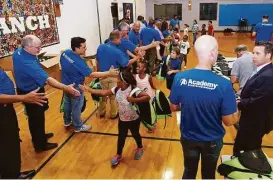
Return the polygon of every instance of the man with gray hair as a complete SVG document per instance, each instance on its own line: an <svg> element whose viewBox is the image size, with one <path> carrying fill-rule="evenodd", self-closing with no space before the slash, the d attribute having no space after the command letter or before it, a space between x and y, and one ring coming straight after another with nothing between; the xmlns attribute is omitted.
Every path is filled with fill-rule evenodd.
<svg viewBox="0 0 273 180"><path fill-rule="evenodd" d="M231 80L232 84L239 82L239 91L236 93L239 97L240 95L242 90L247 80L248 80L252 73L255 67L254 66L252 62L252 55L249 51L248 53L247 46L245 45L239 45L235 48L235 52L237 55L238 60L235 60L231 73Z"/></svg>
<svg viewBox="0 0 273 180"><path fill-rule="evenodd" d="M17 49L14 53L12 58L13 60L13 64L15 79L17 87L17 91L19 95L27 94L35 89L40 88L39 93L44 93L45 91L44 86L47 84L53 87L64 91L75 96L79 96L80 92L74 88L74 84L68 85L64 85L48 75L41 66L37 57L41 50L42 43L40 39L33 35L26 35L22 40L22 47ZM48 103L43 103L43 107L36 104L24 103L28 117L29 127L30 132L32 137L32 141L36 152L49 150L54 148L59 145L56 143L48 143L47 139L51 138L54 134L52 133L46 134L45 131L45 112L48 108Z"/></svg>

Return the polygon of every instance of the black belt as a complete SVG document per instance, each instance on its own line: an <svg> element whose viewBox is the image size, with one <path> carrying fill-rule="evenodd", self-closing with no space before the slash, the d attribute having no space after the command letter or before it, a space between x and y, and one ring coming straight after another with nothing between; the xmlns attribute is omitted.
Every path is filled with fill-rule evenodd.
<svg viewBox="0 0 273 180"><path fill-rule="evenodd" d="M0 104L0 109L11 107L13 107L13 104Z"/></svg>

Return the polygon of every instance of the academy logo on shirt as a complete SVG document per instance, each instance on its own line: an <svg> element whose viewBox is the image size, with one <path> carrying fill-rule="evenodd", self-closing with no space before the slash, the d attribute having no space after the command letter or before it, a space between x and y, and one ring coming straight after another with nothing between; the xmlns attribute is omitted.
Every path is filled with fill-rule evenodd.
<svg viewBox="0 0 273 180"><path fill-rule="evenodd" d="M74 63L74 59L73 61L69 56L67 56L64 52L62 56L70 62L70 63Z"/></svg>
<svg viewBox="0 0 273 180"><path fill-rule="evenodd" d="M218 85L218 84L207 82L203 80L204 81L199 81L190 79L188 80L184 78L183 77L180 81L180 85L182 86L186 86L200 88L212 90L215 90Z"/></svg>

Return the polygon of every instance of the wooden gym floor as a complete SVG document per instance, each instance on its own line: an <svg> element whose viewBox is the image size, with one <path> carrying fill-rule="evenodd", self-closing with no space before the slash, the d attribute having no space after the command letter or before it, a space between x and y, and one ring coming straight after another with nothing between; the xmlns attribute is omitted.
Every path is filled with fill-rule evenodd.
<svg viewBox="0 0 273 180"><path fill-rule="evenodd" d="M23 142L21 143L22 161L22 171L32 169L37 169L37 174L34 178L96 178L105 178L109 179L120 178L126 179L130 178L149 179L176 179L181 178L183 171L183 158L181 146L179 141L180 133L175 114L167 120L167 125L164 130L164 120L158 120L156 133L150 134L141 126L141 135L143 136L144 154L141 160L133 160L133 151L136 147L133 138L127 138L122 161L116 168L112 168L110 164L110 159L116 154L117 128L117 120L106 119L110 116L107 114L106 118L102 119L96 116L95 106L91 98L90 94L86 94L87 100L88 98L86 111L82 115L82 119L94 128L88 133L76 133L70 128L64 129L62 115L59 111L59 108L62 92L58 90L51 89L47 92L49 97L50 107L46 114L46 132L54 132L54 137L48 141L59 143L59 147L53 150L40 153L35 153L28 128L28 124L21 105L16 107L20 130L20 135ZM254 43L250 38L250 34L234 34L231 36L224 36L223 33L216 33L216 37L219 43L219 52L227 57L234 57L233 49L239 44L246 44L252 52ZM232 150L236 131L233 126L226 129L226 134L224 138L224 145L221 154L232 154ZM264 147L263 150L271 157L273 157L273 132L264 138L263 143ZM197 61L193 48L188 56L188 69L192 68L196 65ZM162 89L169 96L169 92L165 87L165 82L154 79L157 88ZM199 169L197 178L201 177ZM220 176L216 173L216 178L223 178Z"/></svg>

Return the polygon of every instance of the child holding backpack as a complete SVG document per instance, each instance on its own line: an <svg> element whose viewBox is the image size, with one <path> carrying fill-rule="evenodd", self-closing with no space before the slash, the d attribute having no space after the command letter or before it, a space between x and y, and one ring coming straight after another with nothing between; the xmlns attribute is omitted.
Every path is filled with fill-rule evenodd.
<svg viewBox="0 0 273 180"><path fill-rule="evenodd" d="M100 96L109 96L115 94L119 109L118 135L118 143L117 154L112 158L111 163L113 165L117 165L121 161L122 157L122 152L129 129L132 135L135 140L137 144L137 148L135 152L134 158L138 160L142 157L143 151L142 139L140 133L139 134L140 122L139 116L133 108L132 103L137 103L146 102L150 100L149 95L144 92L136 92L136 97L130 97L131 91L138 85L132 73L125 70L120 72L117 81L117 87L114 87L110 90L95 90L90 88L86 86L79 86L82 91L87 91L92 94L96 94Z"/></svg>
<svg viewBox="0 0 273 180"><path fill-rule="evenodd" d="M146 92L150 97L152 101L153 100L155 96L153 90L155 90L155 88L153 84L152 78L147 72L147 63L143 62L139 62L138 64L137 73L139 74L136 74L137 87L141 89L146 89L145 93ZM147 127L149 133L153 133L155 130L155 123L153 127Z"/></svg>

